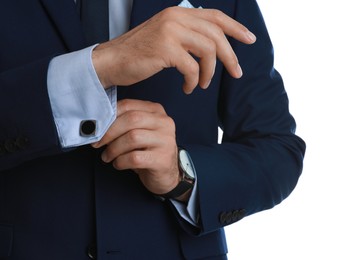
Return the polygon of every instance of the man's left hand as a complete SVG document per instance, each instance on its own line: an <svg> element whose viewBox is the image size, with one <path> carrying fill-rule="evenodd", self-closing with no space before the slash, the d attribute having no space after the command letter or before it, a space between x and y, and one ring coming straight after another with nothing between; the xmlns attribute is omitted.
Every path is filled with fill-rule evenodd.
<svg viewBox="0 0 349 260"><path fill-rule="evenodd" d="M175 132L175 126L174 122L166 113L163 107L159 104L147 101L135 100L123 100L118 102L118 117L101 140L92 146L98 148L106 145L106 148L102 154L102 160L108 163L112 162L114 167L119 170L131 169L137 173L144 186L151 192L157 194L163 194L169 192L178 184L180 179L178 165L178 155Z"/></svg>

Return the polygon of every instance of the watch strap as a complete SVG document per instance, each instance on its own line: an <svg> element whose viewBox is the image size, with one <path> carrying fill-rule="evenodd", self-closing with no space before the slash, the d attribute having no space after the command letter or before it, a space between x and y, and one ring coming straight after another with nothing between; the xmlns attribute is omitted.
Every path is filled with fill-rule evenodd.
<svg viewBox="0 0 349 260"><path fill-rule="evenodd" d="M161 198L168 199L173 199L178 197L182 195L190 189L193 188L193 184L185 180L181 180L176 187L167 193L161 195L157 195Z"/></svg>

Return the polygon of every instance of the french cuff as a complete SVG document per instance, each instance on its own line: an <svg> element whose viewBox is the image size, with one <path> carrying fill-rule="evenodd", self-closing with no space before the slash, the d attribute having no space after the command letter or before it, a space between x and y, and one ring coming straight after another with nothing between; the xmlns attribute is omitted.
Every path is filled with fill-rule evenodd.
<svg viewBox="0 0 349 260"><path fill-rule="evenodd" d="M178 212L180 216L184 219L189 223L196 227L199 227L199 214L197 201L197 181L195 181L193 189L191 193L191 195L187 204L185 204L174 199L170 199L171 202L174 206Z"/></svg>
<svg viewBox="0 0 349 260"><path fill-rule="evenodd" d="M55 57L50 63L48 71L48 91L54 119L62 148L67 148L79 146L92 143L99 141L116 118L116 87L111 87L106 92L100 82L94 68L92 61L92 50L96 47L96 45L74 52Z"/></svg>

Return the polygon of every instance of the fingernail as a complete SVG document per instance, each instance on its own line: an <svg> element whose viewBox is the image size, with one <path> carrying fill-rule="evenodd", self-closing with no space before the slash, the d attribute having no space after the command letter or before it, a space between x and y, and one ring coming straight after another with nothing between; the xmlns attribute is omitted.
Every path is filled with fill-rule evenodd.
<svg viewBox="0 0 349 260"><path fill-rule="evenodd" d="M190 95L192 92L192 90L188 89L183 89L183 90L186 95Z"/></svg>
<svg viewBox="0 0 349 260"><path fill-rule="evenodd" d="M106 153L104 151L101 155L101 158L103 162L108 163L109 161L109 159Z"/></svg>
<svg viewBox="0 0 349 260"><path fill-rule="evenodd" d="M236 68L237 76L238 78L242 77L243 73L241 68L239 64L237 64L237 70Z"/></svg>
<svg viewBox="0 0 349 260"><path fill-rule="evenodd" d="M212 80L208 81L206 85L203 86L203 89L207 89L209 86L211 82L211 81Z"/></svg>
<svg viewBox="0 0 349 260"><path fill-rule="evenodd" d="M248 31L247 33L247 37L249 38L251 42L255 42L256 41L256 37L252 32Z"/></svg>

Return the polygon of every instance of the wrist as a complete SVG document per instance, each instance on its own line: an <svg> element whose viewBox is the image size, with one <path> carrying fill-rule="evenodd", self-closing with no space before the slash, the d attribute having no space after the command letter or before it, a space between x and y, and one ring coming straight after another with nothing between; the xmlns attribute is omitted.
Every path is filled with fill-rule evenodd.
<svg viewBox="0 0 349 260"><path fill-rule="evenodd" d="M104 54L105 52L103 47L102 44L98 44L92 51L91 57L94 68L97 75L101 84L105 90L113 85L108 78L108 74L107 72L108 68L107 61L106 57L109 57Z"/></svg>
<svg viewBox="0 0 349 260"><path fill-rule="evenodd" d="M183 149L179 149L178 156L178 163L179 173L178 177L179 177L177 184L174 188L165 194L157 195L156 196L163 200L168 199L175 199L179 201L185 202L189 200L191 192L195 182L196 176L195 169L188 152Z"/></svg>

